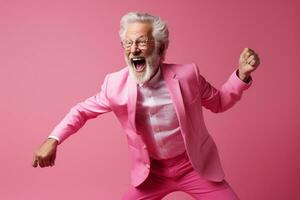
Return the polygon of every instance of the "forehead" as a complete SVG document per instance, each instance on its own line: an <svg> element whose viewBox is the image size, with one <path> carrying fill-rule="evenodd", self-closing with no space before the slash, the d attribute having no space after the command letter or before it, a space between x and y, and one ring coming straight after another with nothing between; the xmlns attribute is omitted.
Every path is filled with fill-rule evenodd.
<svg viewBox="0 0 300 200"><path fill-rule="evenodd" d="M143 36L151 36L152 34L152 27L150 23L144 22L132 22L134 23L130 23L127 25L127 29L125 33L125 38L132 39L134 39Z"/></svg>

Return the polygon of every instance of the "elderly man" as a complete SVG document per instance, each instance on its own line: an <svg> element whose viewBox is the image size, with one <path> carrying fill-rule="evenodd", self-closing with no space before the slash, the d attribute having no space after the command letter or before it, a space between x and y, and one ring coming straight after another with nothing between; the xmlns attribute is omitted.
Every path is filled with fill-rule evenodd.
<svg viewBox="0 0 300 200"><path fill-rule="evenodd" d="M196 199L207 200L233 200L238 198L230 186L225 180L216 145L205 126L202 113L202 106L214 112L222 112L233 106L242 97L242 92L250 86L252 82L251 74L259 65L258 55L251 49L245 48L239 57L239 68L234 71L219 91L210 85L199 72L196 64L167 64L163 63L168 45L168 29L166 23L156 16L140 13L128 13L121 19L120 36L124 49L127 66L119 71L106 76L99 92L74 106L61 122L56 126L47 139L34 153L33 167L46 167L54 165L57 146L81 128L88 119L94 118L101 114L113 111L119 120L124 130L128 143L128 149L132 159L131 174L131 181L132 185L124 195L122 199L130 200L143 199L161 199L168 194L174 191L184 191Z"/></svg>

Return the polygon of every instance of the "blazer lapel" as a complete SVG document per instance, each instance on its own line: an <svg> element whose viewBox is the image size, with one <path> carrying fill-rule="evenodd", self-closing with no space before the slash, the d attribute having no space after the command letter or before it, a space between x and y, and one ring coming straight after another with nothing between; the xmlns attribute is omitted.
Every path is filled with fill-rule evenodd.
<svg viewBox="0 0 300 200"><path fill-rule="evenodd" d="M179 121L180 127L184 130L186 130L186 125L185 120L186 122L186 116L182 94L180 85L180 81L174 71L172 71L171 66L164 66L160 69L162 69L163 77L169 90L172 101L173 101L176 113L177 116ZM185 132L183 131L182 131L183 133Z"/></svg>

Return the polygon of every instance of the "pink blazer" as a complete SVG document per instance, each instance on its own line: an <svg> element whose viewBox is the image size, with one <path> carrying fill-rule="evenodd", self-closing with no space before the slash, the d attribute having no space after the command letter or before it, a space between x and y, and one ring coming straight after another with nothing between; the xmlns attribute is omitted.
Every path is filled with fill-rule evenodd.
<svg viewBox="0 0 300 200"><path fill-rule="evenodd" d="M225 111L231 107L241 98L243 90L247 89L251 85L252 81L245 83L238 78L235 70L232 74L219 90L210 85L199 73L197 66L194 64L187 64L183 65L175 64L162 64L161 68L163 77L166 82L168 88L174 105L179 122L187 153L194 168L200 175L209 180L214 181L222 181L224 177L224 173L220 161L217 148L205 125L202 110L202 106L216 113ZM82 127L87 120L96 117L101 114L112 111L116 115L122 126L126 135L129 153L132 159L131 172L131 181L133 186L139 186L147 177L150 170L150 161L147 147L142 138L142 132L138 132L135 124L137 93L137 84L129 75L127 67L119 71L106 75L100 91L95 95L75 105L59 124L53 130L50 135L55 136L59 139L59 145L68 137Z"/></svg>

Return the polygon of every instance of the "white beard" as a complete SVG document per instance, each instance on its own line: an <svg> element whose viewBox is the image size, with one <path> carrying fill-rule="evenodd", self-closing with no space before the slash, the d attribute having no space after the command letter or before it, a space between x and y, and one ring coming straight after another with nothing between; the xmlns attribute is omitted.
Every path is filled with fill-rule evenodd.
<svg viewBox="0 0 300 200"><path fill-rule="evenodd" d="M160 61L160 57L155 49L151 56L150 57L145 59L146 65L146 66L143 73L137 73L134 66L131 62L131 61L127 59L126 55L125 54L125 59L127 64L129 68L129 73L132 78L139 84L143 84L149 81L150 79L157 70L155 70L159 67Z"/></svg>

